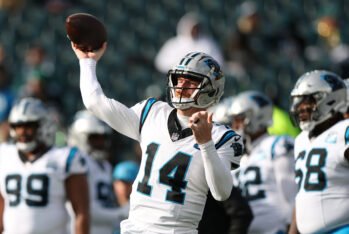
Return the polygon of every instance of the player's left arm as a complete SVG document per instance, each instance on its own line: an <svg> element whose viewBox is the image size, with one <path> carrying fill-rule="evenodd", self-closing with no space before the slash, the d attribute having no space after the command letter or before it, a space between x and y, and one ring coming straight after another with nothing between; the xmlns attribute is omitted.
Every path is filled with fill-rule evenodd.
<svg viewBox="0 0 349 234"><path fill-rule="evenodd" d="M227 199L230 195L233 186L233 182L232 177L230 173L230 167L231 163L223 153L218 154L216 147L212 139L212 114L209 114L205 111L201 111L194 114L190 118L189 122L189 126L193 131L194 136L200 148L204 167L206 180L213 197L217 200L221 201ZM233 149L228 152L224 152L227 154L234 154Z"/></svg>
<svg viewBox="0 0 349 234"><path fill-rule="evenodd" d="M2 233L4 229L3 224L3 220L4 206L5 202L4 204L4 199L1 193L0 194L0 233Z"/></svg>

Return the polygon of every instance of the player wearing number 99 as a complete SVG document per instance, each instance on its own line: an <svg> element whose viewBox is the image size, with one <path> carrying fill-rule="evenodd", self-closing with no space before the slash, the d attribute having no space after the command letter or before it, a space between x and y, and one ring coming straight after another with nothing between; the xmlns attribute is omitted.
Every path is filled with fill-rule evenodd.
<svg viewBox="0 0 349 234"><path fill-rule="evenodd" d="M121 223L121 233L197 233L197 227L202 215L208 191L209 189L216 200L224 200L229 197L232 187L232 178L230 174L231 163L238 165L243 148L241 137L229 128L222 125L216 125L212 123L212 115L208 115L206 108L218 102L223 93L225 79L219 65L211 56L203 53L191 53L182 58L174 68L168 73L168 85L171 105L151 98L129 108L117 101L106 97L97 81L95 70L97 61L101 58L106 48L106 43L101 50L91 53L84 53L73 45L73 49L80 60L80 86L84 104L92 112L119 132L140 142L143 154L140 169L137 177L133 184L130 200L130 211L129 218Z"/></svg>
<svg viewBox="0 0 349 234"><path fill-rule="evenodd" d="M253 212L253 219L248 231L248 233L269 234L286 233L288 226L291 222L294 203L294 199L296 192L296 184L294 180L293 138L286 136L272 136L267 133L267 129L272 123L273 106L271 101L267 96L260 92L256 91L245 91L235 97L228 112L232 117L232 127L243 135L246 140L246 154L242 157L240 168L232 173L237 177L243 195L247 200Z"/></svg>
<svg viewBox="0 0 349 234"><path fill-rule="evenodd" d="M79 148L83 153L87 154L88 178L90 195L91 223L91 234L108 234L112 233L117 220L122 220L128 217L128 207L118 209L114 195L112 183L112 168L108 160L108 150L110 150L112 133L112 129L106 124L93 115L87 109L76 113L73 123L69 129L68 140L68 144Z"/></svg>
<svg viewBox="0 0 349 234"><path fill-rule="evenodd" d="M349 138L349 120L344 120L340 111L345 107L346 97L346 88L342 79L337 75L328 71L315 70L304 74L297 81L291 93L292 102L291 107L291 114L302 130L295 140L296 180L298 184L299 190L296 197L296 219L294 223L298 228L299 232L304 233L349 233L349 152L348 148ZM292 231L296 231L294 225Z"/></svg>
<svg viewBox="0 0 349 234"><path fill-rule="evenodd" d="M66 198L71 201L76 217L75 233L84 234L89 232L89 217L88 186L86 176L86 161L76 149L68 147L60 148L54 147L55 126L47 109L40 100L32 98L24 98L14 105L9 115L10 133L14 140L15 144L5 143L0 146L0 229L6 234L24 233L53 234L61 234L66 233L66 226L69 217L65 208Z"/></svg>

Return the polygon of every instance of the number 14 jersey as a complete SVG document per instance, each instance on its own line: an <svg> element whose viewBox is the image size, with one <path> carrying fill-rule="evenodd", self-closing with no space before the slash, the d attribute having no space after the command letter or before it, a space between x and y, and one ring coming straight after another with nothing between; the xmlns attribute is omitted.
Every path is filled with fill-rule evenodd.
<svg viewBox="0 0 349 234"><path fill-rule="evenodd" d="M209 189L205 174L201 152L192 134L192 130L188 128L180 129L175 109L171 108L167 103L159 102L149 99L146 104L141 105L142 108L140 128L141 133L140 140L143 155L139 173L134 183L131 196L130 213L129 219L133 222L145 227L151 233L188 233L188 230L195 230L201 218ZM239 164L241 154L243 149L241 137L229 128L222 125L214 125L212 131L212 138L220 158L223 163L227 163L229 168L231 163ZM135 109L138 114L141 111ZM148 225L151 221L152 225Z"/></svg>

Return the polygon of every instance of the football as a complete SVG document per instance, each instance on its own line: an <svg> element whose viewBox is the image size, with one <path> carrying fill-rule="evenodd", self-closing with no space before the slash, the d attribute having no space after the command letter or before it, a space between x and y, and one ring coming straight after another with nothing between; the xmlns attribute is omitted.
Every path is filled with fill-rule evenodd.
<svg viewBox="0 0 349 234"><path fill-rule="evenodd" d="M96 17L90 14L84 13L77 13L70 15L66 18L66 22L65 24L67 36L74 44L76 44L79 49L85 52L89 52L97 50L102 47L103 43L107 41L107 34L106 29L103 23Z"/></svg>

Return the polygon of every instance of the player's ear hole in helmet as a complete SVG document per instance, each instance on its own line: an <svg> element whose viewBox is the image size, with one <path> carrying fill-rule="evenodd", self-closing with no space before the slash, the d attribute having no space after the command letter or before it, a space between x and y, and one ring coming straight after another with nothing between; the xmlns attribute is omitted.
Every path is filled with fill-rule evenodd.
<svg viewBox="0 0 349 234"><path fill-rule="evenodd" d="M201 108L207 108L214 104L218 103L224 92L224 87L225 77L219 65L214 58L204 53L198 52L194 52L188 54L176 65L168 72L168 78L167 91L169 104L178 109L187 109L192 107ZM181 77L186 78L199 83L196 88L188 88L193 90L190 97L182 95L184 90L189 90L185 87L177 87L179 78ZM181 90L180 95L178 95L178 90Z"/></svg>

